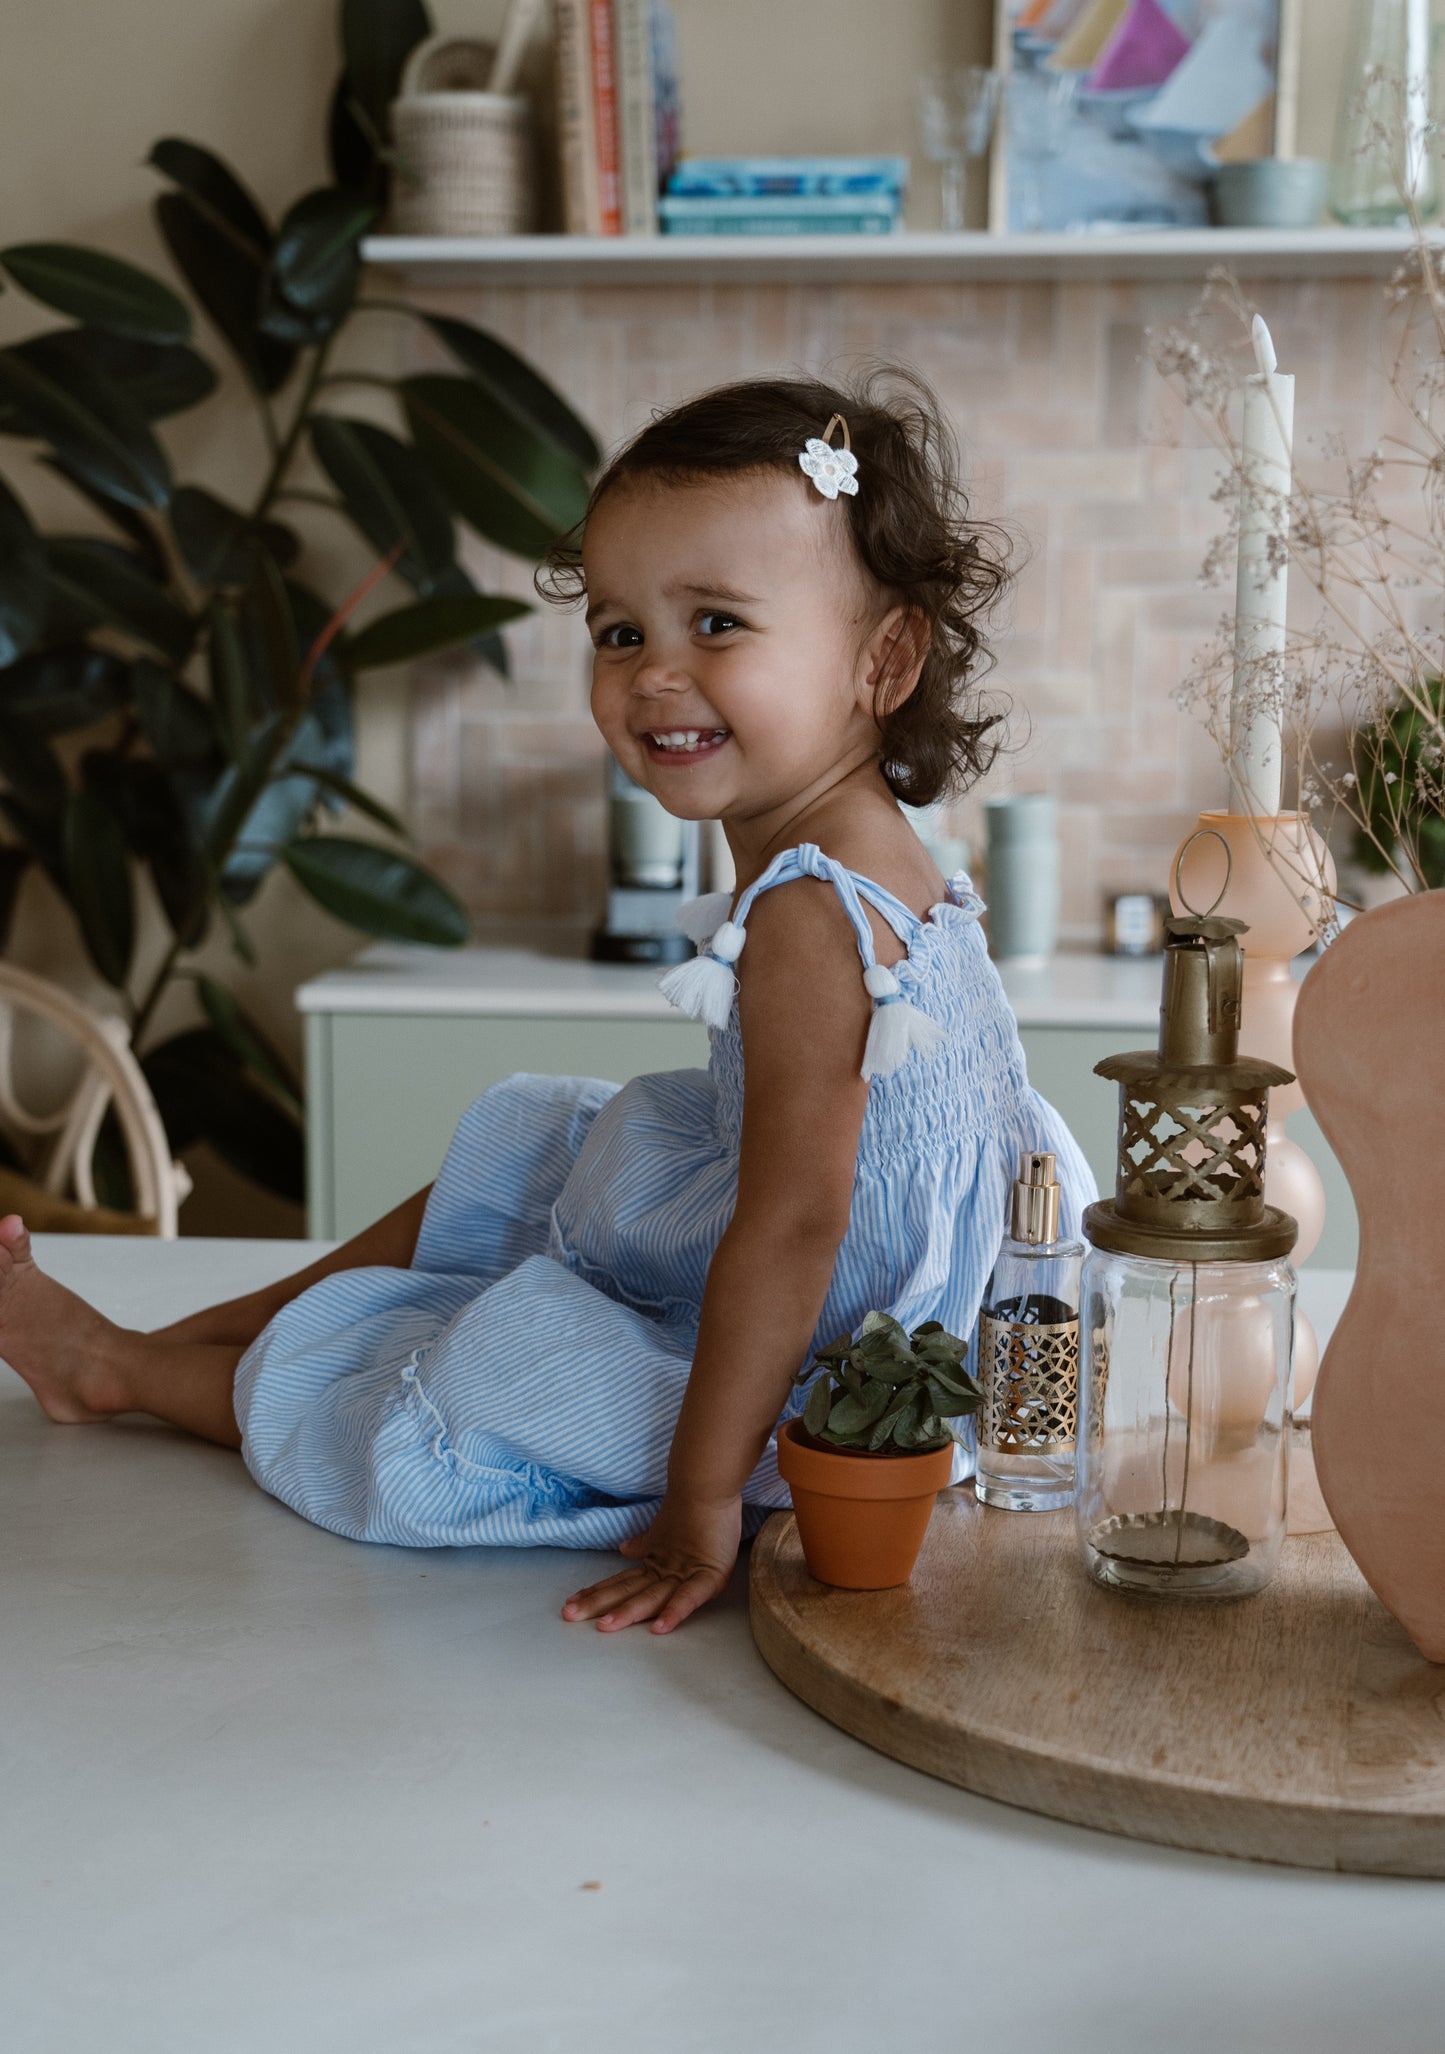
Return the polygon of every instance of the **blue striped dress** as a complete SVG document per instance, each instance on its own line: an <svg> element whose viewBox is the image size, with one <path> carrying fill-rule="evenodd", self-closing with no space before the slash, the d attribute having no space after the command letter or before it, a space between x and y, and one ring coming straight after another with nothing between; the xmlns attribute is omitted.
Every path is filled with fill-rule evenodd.
<svg viewBox="0 0 1445 2054"><path fill-rule="evenodd" d="M605 1549L646 1528L664 1492L668 1448L690 1368L708 1263L734 1211L744 1086L743 1051L735 1005L712 1035L709 1068L643 1076L625 1084L521 1074L490 1089L464 1114L430 1197L411 1267L340 1271L288 1303L241 1359L234 1394L246 1462L257 1483L313 1522L354 1539L418 1546L543 1544ZM875 957L864 902L881 912L909 951L892 978L872 975L932 1021L938 1046L870 1082L849 1224L814 1338L819 1347L881 1306L910 1328L928 1318L969 1336L1002 1235L1010 1186L1022 1151L1049 1148L1059 1157L1066 1232L1076 1234L1094 1181L1062 1118L1029 1087L1016 1026L977 922L982 906L961 872L925 922L879 887L805 845L778 858L738 903L732 927L741 932L756 893L808 875L834 884L868 970ZM743 1491L748 1531L788 1499L771 1442ZM954 1480L972 1472L972 1449L959 1448Z"/></svg>

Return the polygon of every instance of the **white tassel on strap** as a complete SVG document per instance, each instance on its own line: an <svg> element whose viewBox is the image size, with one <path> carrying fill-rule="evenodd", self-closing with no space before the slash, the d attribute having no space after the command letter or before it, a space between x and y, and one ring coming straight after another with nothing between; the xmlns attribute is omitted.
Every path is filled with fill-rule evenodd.
<svg viewBox="0 0 1445 2054"><path fill-rule="evenodd" d="M668 973L660 982L659 989L673 1006L712 1028L725 1029L731 1014L737 982L732 967L742 950L746 937L744 929L726 919L695 958Z"/></svg>
<svg viewBox="0 0 1445 2054"><path fill-rule="evenodd" d="M945 1037L939 1024L904 998L897 978L889 968L874 964L864 972L864 984L875 1001L861 1071L863 1079L890 1075L901 1067L915 1049L930 1060Z"/></svg>
<svg viewBox="0 0 1445 2054"><path fill-rule="evenodd" d="M699 896L684 903L675 914L675 926L695 943L700 945L708 942L730 915L732 895L724 890Z"/></svg>

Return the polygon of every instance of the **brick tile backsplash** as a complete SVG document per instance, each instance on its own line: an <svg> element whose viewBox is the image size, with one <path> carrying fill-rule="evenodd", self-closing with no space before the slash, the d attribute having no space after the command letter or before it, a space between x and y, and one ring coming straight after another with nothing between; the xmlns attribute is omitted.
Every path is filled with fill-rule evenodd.
<svg viewBox="0 0 1445 2054"><path fill-rule="evenodd" d="M1195 651L1232 607L1232 591L1201 586L1201 560L1224 515L1211 501L1221 463L1146 360L1144 327L1182 315L1196 295L1188 285L1078 284L558 287L431 291L428 303L482 323L523 351L574 401L608 447L638 429L653 411L709 384L756 373L843 373L882 359L907 363L934 384L966 450L976 512L1001 519L1022 543L1023 567L996 640L999 663L991 683L1013 703L1012 744L985 785L955 804L953 826L980 848L982 796L1007 789L1050 790L1060 803L1064 939L1087 945L1099 936L1106 890L1163 888L1170 854L1198 809L1222 803L1222 774L1207 738L1170 700ZM515 939L592 924L601 908L605 857L604 754L587 714L589 650L580 619L542 607L508 631L513 681L455 657L417 667L412 686L412 813L424 852L462 895L489 937ZM1389 417L1380 382L1380 288L1363 281L1254 281L1252 296L1267 309L1283 365L1297 374L1297 434L1302 459L1318 465L1337 436L1354 452L1371 446ZM468 562L484 588L532 598L530 568L477 545Z"/></svg>

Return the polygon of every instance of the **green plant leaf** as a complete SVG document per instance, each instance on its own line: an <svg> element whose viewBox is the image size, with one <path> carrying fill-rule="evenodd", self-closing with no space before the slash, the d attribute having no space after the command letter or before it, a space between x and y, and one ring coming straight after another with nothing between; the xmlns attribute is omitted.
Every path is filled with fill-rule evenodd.
<svg viewBox="0 0 1445 2054"><path fill-rule="evenodd" d="M129 849L148 865L162 907L177 939L189 948L198 946L205 936L213 884L193 823L188 794L196 773L186 768L175 770L150 759L91 751L82 765L87 786L105 800L120 821Z"/></svg>
<svg viewBox="0 0 1445 2054"><path fill-rule="evenodd" d="M572 530L582 518L588 497L585 471L552 442L497 405L483 388L471 380L437 375L404 378L398 388L416 449L445 488L457 513L485 538L532 561L540 557L557 537Z"/></svg>
<svg viewBox="0 0 1445 2054"><path fill-rule="evenodd" d="M260 332L266 284L269 243L259 256L250 253L246 238L212 208L205 211L185 193L160 194L155 203L156 220L177 267L256 391L267 396L282 387L295 364L295 348Z"/></svg>
<svg viewBox="0 0 1445 2054"><path fill-rule="evenodd" d="M17 722L0 720L0 770L13 796L29 814L41 820L48 816L57 816L65 803L68 787L59 759L46 741ZM36 842L37 853L41 852L41 844Z"/></svg>
<svg viewBox="0 0 1445 2054"><path fill-rule="evenodd" d="M128 668L120 658L82 643L70 643L29 656L0 672L0 726L18 722L37 735L50 736L88 727L122 709L128 698Z"/></svg>
<svg viewBox="0 0 1445 2054"><path fill-rule="evenodd" d="M405 63L412 50L433 32L431 18L422 0L342 0L340 19L342 53L350 90L376 138L387 137L390 102L396 97Z"/></svg>
<svg viewBox="0 0 1445 2054"><path fill-rule="evenodd" d="M348 668L354 671L394 664L453 648L530 611L525 602L480 595L425 599L375 619L347 644L345 659Z"/></svg>
<svg viewBox="0 0 1445 2054"><path fill-rule="evenodd" d="M332 916L377 938L455 948L466 940L471 926L458 900L440 880L402 853L337 836L319 836L296 841L282 852L283 861L306 891Z"/></svg>
<svg viewBox="0 0 1445 2054"><path fill-rule="evenodd" d="M48 608L45 549L23 505L0 479L0 666L12 664L29 651L44 630Z"/></svg>
<svg viewBox="0 0 1445 2054"><path fill-rule="evenodd" d="M814 1381L809 1392L803 1415L805 1429L816 1437L821 1435L827 1426L832 1399L830 1382L826 1375L820 1375Z"/></svg>
<svg viewBox="0 0 1445 2054"><path fill-rule="evenodd" d="M302 1110L301 1088L295 1073L232 992L204 974L197 974L194 980L199 1000L213 1028L239 1063L259 1078L298 1117Z"/></svg>
<svg viewBox="0 0 1445 2054"><path fill-rule="evenodd" d="M208 666L212 709L228 757L237 765L245 761L248 751L251 722L248 678L239 627L233 610L220 600L213 601L208 613Z"/></svg>
<svg viewBox="0 0 1445 2054"><path fill-rule="evenodd" d="M167 561L154 533L143 516L134 508L121 504L74 474L63 461L53 456L42 456L40 462L57 475L82 499L125 537L148 573L161 585L168 579ZM47 618L47 636L53 640L57 632L54 619ZM87 622L91 616L87 608L84 618Z"/></svg>
<svg viewBox="0 0 1445 2054"><path fill-rule="evenodd" d="M123 988L129 971L135 940L133 887L128 852L121 826L112 810L93 792L85 789L68 797L64 827L64 857L69 893L89 955L100 975L115 988Z"/></svg>
<svg viewBox="0 0 1445 2054"><path fill-rule="evenodd" d="M141 1062L158 1104L172 1147L178 1152L204 1139L235 1169L278 1195L300 1201L304 1192L304 1146L301 1128L294 1116L249 1075L217 1030L209 1025L187 1031L151 1050Z"/></svg>
<svg viewBox="0 0 1445 2054"><path fill-rule="evenodd" d="M146 420L123 390L76 366L62 381L33 366L18 348L0 350L0 400L13 404L28 433L46 441L77 475L124 504L144 508L162 508L169 498L171 481L168 463Z"/></svg>
<svg viewBox="0 0 1445 2054"><path fill-rule="evenodd" d="M177 546L190 577L201 587L238 587L248 583L255 573L258 545L277 563L289 561L296 551L295 536L280 523L253 524L248 516L202 488L185 485L174 491L168 515Z"/></svg>
<svg viewBox="0 0 1445 2054"><path fill-rule="evenodd" d="M0 845L0 955L4 954L8 947L19 890L32 859L27 849L13 845ZM13 1161L10 1167L20 1167Z"/></svg>
<svg viewBox="0 0 1445 2054"><path fill-rule="evenodd" d="M286 585L272 558L259 552L253 559L253 574L239 600L241 629L252 676L261 689L255 694L260 705L290 707L295 701L299 683L300 649L298 634Z"/></svg>
<svg viewBox="0 0 1445 2054"><path fill-rule="evenodd" d="M0 249L0 264L16 284L31 297L81 323L145 341L186 343L192 334L189 308L170 288L142 270L109 254L76 245L53 243L32 243Z"/></svg>
<svg viewBox="0 0 1445 2054"><path fill-rule="evenodd" d="M374 207L357 193L330 186L313 191L294 204L281 224L271 258L271 283L290 307L321 318L331 327L344 318L353 303L360 272L360 238L376 219Z"/></svg>
<svg viewBox="0 0 1445 2054"><path fill-rule="evenodd" d="M219 379L210 364L187 345L150 343L86 327L50 331L12 346L16 357L63 384L75 370L118 388L148 421L163 419L199 403L215 390Z"/></svg>
<svg viewBox="0 0 1445 2054"><path fill-rule="evenodd" d="M262 266L268 259L273 236L263 211L242 182L219 157L203 146L179 137L160 138L145 161L180 190L209 224L225 235L239 254Z"/></svg>
<svg viewBox="0 0 1445 2054"><path fill-rule="evenodd" d="M489 333L453 317L422 311L420 317L456 360L485 388L493 399L546 438L585 470L595 469L602 453L595 437L558 391L512 350Z"/></svg>
<svg viewBox="0 0 1445 2054"><path fill-rule="evenodd" d="M155 649L177 665L185 661L194 640L195 623L148 571L142 559L120 545L90 537L55 537L47 545L48 578L53 586L61 589L68 605L77 609L89 608L93 622L118 629Z"/></svg>
<svg viewBox="0 0 1445 2054"><path fill-rule="evenodd" d="M319 463L339 492L351 521L382 557L401 545L397 571L424 593L454 561L455 535L450 505L426 466L408 445L367 421L320 413L310 424L312 446Z"/></svg>
<svg viewBox="0 0 1445 2054"><path fill-rule="evenodd" d="M372 795L331 770L308 762L302 756L296 759L297 767L313 779L315 783L350 807L366 816L403 841L411 842L412 836L405 822L393 811Z"/></svg>
<svg viewBox="0 0 1445 2054"><path fill-rule="evenodd" d="M327 135L328 160L337 186L364 194L379 209L384 208L388 185L387 169L378 152L378 138L374 137L365 118L360 116L349 72L343 69L337 77L328 112Z"/></svg>
<svg viewBox="0 0 1445 2054"><path fill-rule="evenodd" d="M149 659L139 659L130 666L131 690L140 727L157 761L167 768L216 763L218 748L217 728L210 707L178 677Z"/></svg>

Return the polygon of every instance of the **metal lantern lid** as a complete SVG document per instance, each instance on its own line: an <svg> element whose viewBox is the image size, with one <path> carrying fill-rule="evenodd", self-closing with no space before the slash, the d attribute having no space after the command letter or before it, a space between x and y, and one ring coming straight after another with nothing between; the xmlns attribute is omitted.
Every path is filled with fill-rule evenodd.
<svg viewBox="0 0 1445 2054"><path fill-rule="evenodd" d="M1295 1219L1263 1201L1269 1087L1293 1081L1293 1073L1275 1064L1238 1054L1243 962L1238 936L1248 929L1238 920L1216 917L1212 909L1166 920L1159 1048L1107 1057L1095 1070L1121 1086L1115 1198L1088 1207L1083 1228L1091 1243L1105 1251L1177 1262L1266 1261L1288 1255L1298 1234Z"/></svg>

